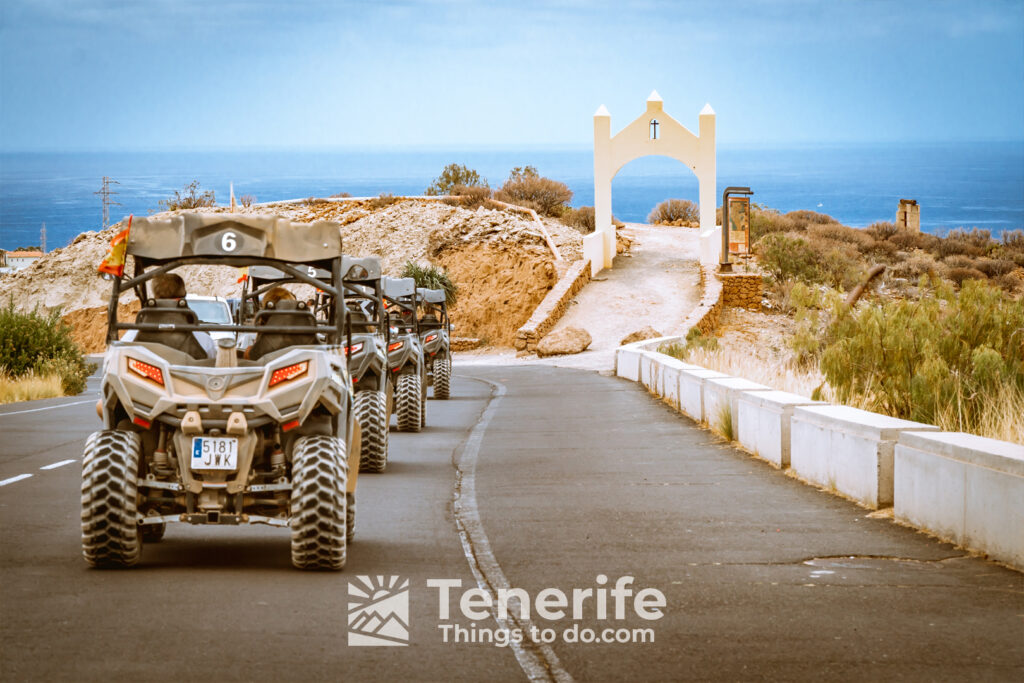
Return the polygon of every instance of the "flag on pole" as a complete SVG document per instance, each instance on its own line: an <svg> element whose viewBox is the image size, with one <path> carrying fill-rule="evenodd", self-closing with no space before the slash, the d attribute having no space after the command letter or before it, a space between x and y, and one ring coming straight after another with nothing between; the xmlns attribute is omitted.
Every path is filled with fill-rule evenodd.
<svg viewBox="0 0 1024 683"><path fill-rule="evenodd" d="M248 280L248 275L249 267L247 266L239 269L240 273L240 277L238 278L237 283L242 283Z"/></svg>
<svg viewBox="0 0 1024 683"><path fill-rule="evenodd" d="M107 255L98 267L98 272L107 273L116 277L122 277L126 259L126 255L127 241L133 217L131 214L128 220L128 227L119 233L111 240L110 247Z"/></svg>

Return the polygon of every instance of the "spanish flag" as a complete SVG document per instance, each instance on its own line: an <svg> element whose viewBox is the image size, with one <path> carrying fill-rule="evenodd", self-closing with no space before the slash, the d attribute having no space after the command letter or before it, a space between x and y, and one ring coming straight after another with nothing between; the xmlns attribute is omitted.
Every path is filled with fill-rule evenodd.
<svg viewBox="0 0 1024 683"><path fill-rule="evenodd" d="M246 266L239 269L240 273L240 277L238 278L237 283L242 283L248 280L248 273L250 267Z"/></svg>
<svg viewBox="0 0 1024 683"><path fill-rule="evenodd" d="M127 241L132 221L133 216L129 215L128 227L116 235L111 241L111 245L108 254L98 267L98 271L102 273L107 273L117 277L122 277L126 259L126 255Z"/></svg>

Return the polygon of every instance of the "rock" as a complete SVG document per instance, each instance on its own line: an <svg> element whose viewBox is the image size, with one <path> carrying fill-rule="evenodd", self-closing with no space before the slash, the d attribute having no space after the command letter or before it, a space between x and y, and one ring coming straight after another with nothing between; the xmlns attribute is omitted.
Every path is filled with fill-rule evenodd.
<svg viewBox="0 0 1024 683"><path fill-rule="evenodd" d="M620 342L620 346L639 341L661 337L661 333L650 326L645 326L645 327L630 334L623 338Z"/></svg>
<svg viewBox="0 0 1024 683"><path fill-rule="evenodd" d="M592 337L585 329L574 327L567 327L548 334L539 342L536 349L538 356L543 357L558 355L576 354L585 350L592 343Z"/></svg>

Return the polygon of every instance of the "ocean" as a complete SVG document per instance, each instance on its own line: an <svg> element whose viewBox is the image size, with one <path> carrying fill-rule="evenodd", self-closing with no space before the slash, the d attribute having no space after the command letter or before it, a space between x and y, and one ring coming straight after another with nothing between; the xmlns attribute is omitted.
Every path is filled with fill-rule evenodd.
<svg viewBox="0 0 1024 683"><path fill-rule="evenodd" d="M262 202L348 192L354 196L421 194L447 163L459 162L477 170L496 188L515 166L533 165L543 175L565 182L574 192L573 206L593 205L592 153L588 147L521 149L507 147L488 149L342 149L338 150L63 153L0 153L0 249L40 245L40 227L46 223L48 249L67 245L79 233L101 227L101 201L96 194L105 175L115 180L111 222L129 214L144 215L158 210L158 202L194 180L213 192L221 205L229 201L229 182L234 184L236 198L249 193ZM957 227L983 227L997 236L1003 231L1024 228L1024 142L769 147L720 145L718 152L718 188L744 184L754 189L754 202L783 211L810 209L831 215L847 225L862 227L881 220L894 220L899 198L918 199L923 230L939 234ZM655 205L667 198L697 199L697 180L684 165L664 157L647 157L627 164L613 182L613 213L621 220L643 222Z"/></svg>

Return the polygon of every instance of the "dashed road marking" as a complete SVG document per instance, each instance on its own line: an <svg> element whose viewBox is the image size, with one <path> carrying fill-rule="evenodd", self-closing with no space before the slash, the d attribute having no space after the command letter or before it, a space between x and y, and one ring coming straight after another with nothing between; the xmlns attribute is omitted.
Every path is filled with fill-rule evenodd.
<svg viewBox="0 0 1024 683"><path fill-rule="evenodd" d="M73 459L67 459L48 465L40 467L41 470L51 470L77 461Z"/></svg>
<svg viewBox="0 0 1024 683"><path fill-rule="evenodd" d="M22 474L0 481L0 486L3 486L32 477L32 474Z"/></svg>
<svg viewBox="0 0 1024 683"><path fill-rule="evenodd" d="M91 400L79 401L38 408L17 411L5 412L0 412L0 417L30 413L79 405L87 403L95 403L95 399L89 399Z"/></svg>

